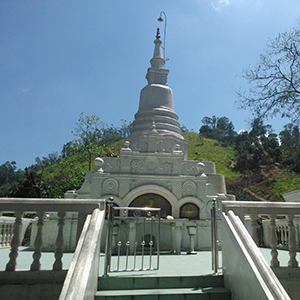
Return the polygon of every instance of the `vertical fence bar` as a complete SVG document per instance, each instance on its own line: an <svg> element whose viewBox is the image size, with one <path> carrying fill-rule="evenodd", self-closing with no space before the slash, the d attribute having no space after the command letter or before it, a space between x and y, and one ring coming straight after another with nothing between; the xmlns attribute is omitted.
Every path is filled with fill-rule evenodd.
<svg viewBox="0 0 300 300"><path fill-rule="evenodd" d="M111 258L111 253L112 249L111 244L112 229L113 217L113 197L110 197L107 202L107 212L108 210L107 219L107 233L106 237L105 254L104 273L103 277L104 276L107 277L110 266Z"/></svg>
<svg viewBox="0 0 300 300"><path fill-rule="evenodd" d="M215 274L219 273L218 272L218 241L217 230L216 209L217 211L216 204L216 199L213 199L212 201L211 216L211 230L212 248L212 268Z"/></svg>
<svg viewBox="0 0 300 300"><path fill-rule="evenodd" d="M143 240L141 244L142 248L142 256L141 269L145 268L144 267L144 256L145 240L145 225L146 219L144 219L143 222L143 233L142 238Z"/></svg>
<svg viewBox="0 0 300 300"><path fill-rule="evenodd" d="M157 234L158 239L157 240L157 269L159 269L159 265L160 253L160 222L161 216L161 212L159 209L158 215L158 219Z"/></svg>
<svg viewBox="0 0 300 300"><path fill-rule="evenodd" d="M149 249L150 250L149 257L149 269L151 269L152 259L152 255L153 239L153 219L151 216L150 225L150 234Z"/></svg>

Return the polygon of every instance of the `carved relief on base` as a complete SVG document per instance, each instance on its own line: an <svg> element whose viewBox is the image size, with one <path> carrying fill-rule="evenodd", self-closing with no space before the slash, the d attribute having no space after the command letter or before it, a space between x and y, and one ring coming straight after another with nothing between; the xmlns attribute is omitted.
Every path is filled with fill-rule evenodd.
<svg viewBox="0 0 300 300"><path fill-rule="evenodd" d="M102 178L97 177L93 177L95 178L92 178L91 191L90 189L91 197L91 198L95 199L100 198L100 197L102 194Z"/></svg>
<svg viewBox="0 0 300 300"><path fill-rule="evenodd" d="M120 182L119 197L122 198L130 191L130 180L128 179L121 179Z"/></svg>
<svg viewBox="0 0 300 300"><path fill-rule="evenodd" d="M172 186L172 191L175 196L179 199L182 198L182 182L180 181L173 181Z"/></svg>
<svg viewBox="0 0 300 300"><path fill-rule="evenodd" d="M113 194L117 195L118 194L119 184L117 180L112 178L107 178L103 183L103 193L106 194Z"/></svg>
<svg viewBox="0 0 300 300"><path fill-rule="evenodd" d="M195 196L196 194L196 184L192 181L185 181L182 186L183 194L185 196Z"/></svg>

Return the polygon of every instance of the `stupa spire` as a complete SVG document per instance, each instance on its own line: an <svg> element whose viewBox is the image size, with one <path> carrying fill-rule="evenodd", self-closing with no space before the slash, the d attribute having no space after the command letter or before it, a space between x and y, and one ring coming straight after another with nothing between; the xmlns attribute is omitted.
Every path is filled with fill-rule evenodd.
<svg viewBox="0 0 300 300"><path fill-rule="evenodd" d="M161 46L162 42L160 39L160 35L159 28L157 28L156 38L154 42L155 45L153 57L150 61L152 70L153 69L164 69L165 61L162 55Z"/></svg>
<svg viewBox="0 0 300 300"><path fill-rule="evenodd" d="M146 77L148 84L141 90L140 97L139 107L138 111L135 115L135 119L132 126L132 131L129 139L132 144L132 149L144 149L142 145L145 143L145 139L152 137L153 129L161 141L163 141L165 151L169 151L169 149L175 149L175 145L180 144L183 150L185 159L187 156L187 140L186 142L181 134L180 125L178 121L178 117L174 110L174 104L173 93L167 82L167 78L169 70L164 68L165 62L162 52L159 28L156 33L154 52L152 59L150 60L151 66L147 71ZM151 134L149 135L149 130Z"/></svg>

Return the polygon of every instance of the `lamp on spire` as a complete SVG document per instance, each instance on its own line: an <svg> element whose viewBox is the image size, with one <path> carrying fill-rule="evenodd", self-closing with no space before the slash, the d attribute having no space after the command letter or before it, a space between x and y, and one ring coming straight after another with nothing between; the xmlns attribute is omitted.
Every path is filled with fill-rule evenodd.
<svg viewBox="0 0 300 300"><path fill-rule="evenodd" d="M159 19L158 17L157 21L162 22L164 21L165 22L164 31L164 35L163 48L162 46L164 53L164 59L166 60L165 52L166 34L167 18L167 17L164 11L161 11L160 14ZM162 16L163 14L164 18L163 20Z"/></svg>

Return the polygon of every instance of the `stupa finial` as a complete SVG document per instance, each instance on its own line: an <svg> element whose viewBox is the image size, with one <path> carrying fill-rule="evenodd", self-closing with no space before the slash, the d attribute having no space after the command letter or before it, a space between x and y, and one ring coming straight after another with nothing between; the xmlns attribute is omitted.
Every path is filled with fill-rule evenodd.
<svg viewBox="0 0 300 300"><path fill-rule="evenodd" d="M160 39L160 32L158 27L157 29L156 38L159 39Z"/></svg>

